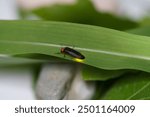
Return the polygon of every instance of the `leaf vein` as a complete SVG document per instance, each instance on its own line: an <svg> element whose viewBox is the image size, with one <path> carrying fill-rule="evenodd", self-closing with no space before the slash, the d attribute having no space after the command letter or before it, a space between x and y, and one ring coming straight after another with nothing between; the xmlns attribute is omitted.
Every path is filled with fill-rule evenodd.
<svg viewBox="0 0 150 117"><path fill-rule="evenodd" d="M135 96L139 93L150 85L150 82L147 83L147 84L140 89L138 90L128 98L126 99L129 100Z"/></svg>
<svg viewBox="0 0 150 117"><path fill-rule="evenodd" d="M117 52L108 51L104 50L100 50L88 48L84 48L76 47L75 49L83 51L93 52L97 53L101 53L110 55L121 56L133 58L142 59L146 60L150 60L150 57L146 56L143 56L130 54ZM20 41L22 42L16 41L8 41L0 40L0 42L7 43L22 44L36 45L37 47L37 45L42 46L55 47L59 48L62 47L66 47L66 46L57 44L44 43L38 42L30 42ZM68 47L72 47L70 46L68 46Z"/></svg>

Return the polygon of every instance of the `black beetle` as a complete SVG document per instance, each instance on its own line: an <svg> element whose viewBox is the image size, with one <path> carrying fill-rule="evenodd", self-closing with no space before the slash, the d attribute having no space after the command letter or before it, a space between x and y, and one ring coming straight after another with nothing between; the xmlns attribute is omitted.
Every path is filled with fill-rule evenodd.
<svg viewBox="0 0 150 117"><path fill-rule="evenodd" d="M61 53L65 54L63 55L68 55L74 58L82 59L86 59L84 58L86 57L79 52L73 49L68 47L63 47L65 48L61 48L60 52L61 50Z"/></svg>

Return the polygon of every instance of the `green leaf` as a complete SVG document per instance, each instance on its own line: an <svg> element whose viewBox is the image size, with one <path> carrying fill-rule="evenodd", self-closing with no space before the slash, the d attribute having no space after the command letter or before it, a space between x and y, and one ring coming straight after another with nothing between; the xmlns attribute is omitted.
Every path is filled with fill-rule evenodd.
<svg viewBox="0 0 150 117"><path fill-rule="evenodd" d="M0 67L5 66L11 66L16 65L14 66L19 65L28 65L33 64L31 65L36 64L47 62L44 60L33 59L27 58L20 58L16 57L4 56L0 56Z"/></svg>
<svg viewBox="0 0 150 117"><path fill-rule="evenodd" d="M106 80L114 78L118 78L118 77L123 75L124 74L125 74L132 72L136 72L132 70L133 71L129 70L106 70L90 67L92 66L84 66L82 72L82 73L84 80L88 80L92 81L95 80L93 81L97 80L95 81L102 80ZM146 36L150 36L150 26L143 26L145 27L134 28L136 29L127 30L127 32L134 34Z"/></svg>
<svg viewBox="0 0 150 117"><path fill-rule="evenodd" d="M111 28L119 30L125 30L137 27L138 25L138 23L128 20L124 18L122 18L116 17L110 14L102 13L97 11L91 1L92 0L78 0L76 4L70 5L60 4L60 5L58 4L47 7L45 7L33 10L33 13L39 16L43 19L46 20L59 21L72 22L76 23L87 24L101 26L109 28Z"/></svg>
<svg viewBox="0 0 150 117"><path fill-rule="evenodd" d="M110 70L125 69L135 69L150 72L150 54L149 50L150 44L150 38L148 37L130 34L110 29L100 27L85 25L68 23L54 22L32 21L0 21L0 53L3 54L12 55L28 53L36 53L49 55L73 61L71 57L64 57L60 52L60 48L68 45L72 47L74 46L76 50L81 52L86 57L84 63L85 64L93 66L98 68Z"/></svg>
<svg viewBox="0 0 150 117"><path fill-rule="evenodd" d="M73 61L69 56L65 57L61 54L57 54L60 53L60 48L65 46L72 45L68 47L74 46L76 50L81 52L86 57L84 63L85 64L99 68L109 70L129 69L133 69L145 71L150 72L150 52L149 54L150 48L150 39L149 37L130 34L110 29L100 27L85 25L68 23L56 22L31 21L30 21L0 21L0 54L14 55L18 54L35 53L43 54L57 57L68 60Z"/></svg>
<svg viewBox="0 0 150 117"><path fill-rule="evenodd" d="M139 80L141 80L141 82L145 82L145 83L150 79L146 78L145 77L145 76L148 77L150 76L150 74L144 73L134 74L131 72L128 72L125 77L120 77L120 79L108 80L107 82L103 82L100 86L100 88L98 88L98 90L96 94L98 95L96 99L113 99L111 100L118 99L148 99L146 100L150 99L149 91L147 89L143 89L145 90L143 94L143 92L139 92L139 94L135 95L135 92L134 94L133 89L136 90L134 85L133 85L132 81L136 84L140 82ZM143 26L145 27L134 28L136 29L128 30L127 32L140 35L150 36L150 27L148 26ZM141 88L141 86L140 85L136 85L136 88ZM120 90L117 89L120 87ZM128 95L133 95L133 97L131 96ZM98 76L97 74L96 79ZM130 75L131 73L133 74L131 75ZM136 73L138 72L133 72ZM144 76L144 80L143 78ZM144 88L144 85L143 86ZM100 98L101 97L103 98Z"/></svg>
<svg viewBox="0 0 150 117"><path fill-rule="evenodd" d="M150 26L150 17L146 17L141 21L139 22L140 26Z"/></svg>
<svg viewBox="0 0 150 117"><path fill-rule="evenodd" d="M145 26L141 27L129 30L127 32L140 35L149 36L150 36L150 26Z"/></svg>
<svg viewBox="0 0 150 117"><path fill-rule="evenodd" d="M106 95L105 93L101 99L114 100L118 100L116 99L123 100L133 100L148 99L146 100L150 99L150 95L149 91L150 87L150 74L148 73L138 72L140 73L129 75L125 75L127 76L122 77L115 82L106 93Z"/></svg>
<svg viewBox="0 0 150 117"><path fill-rule="evenodd" d="M91 66L84 65L83 67L82 65L82 72L83 78L84 80L93 81L97 81L101 80L104 81L109 79L116 78L126 73L130 72L130 70L107 70L95 68Z"/></svg>

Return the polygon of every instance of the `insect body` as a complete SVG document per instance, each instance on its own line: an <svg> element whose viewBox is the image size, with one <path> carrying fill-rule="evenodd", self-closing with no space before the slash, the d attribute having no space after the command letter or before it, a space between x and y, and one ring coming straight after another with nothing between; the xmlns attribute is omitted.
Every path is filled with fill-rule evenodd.
<svg viewBox="0 0 150 117"><path fill-rule="evenodd" d="M65 48L61 48L61 53L65 54L63 55L68 55L74 58L79 59L85 59L85 56L83 55L79 52L73 49L68 47L63 47Z"/></svg>

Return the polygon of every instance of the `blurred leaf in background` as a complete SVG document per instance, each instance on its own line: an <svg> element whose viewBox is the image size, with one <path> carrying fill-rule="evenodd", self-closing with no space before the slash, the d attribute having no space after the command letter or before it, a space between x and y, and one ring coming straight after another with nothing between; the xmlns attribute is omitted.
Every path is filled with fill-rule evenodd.
<svg viewBox="0 0 150 117"><path fill-rule="evenodd" d="M139 35L148 36L150 36L150 18L149 17L145 17L143 20L139 21L139 26L136 28L130 29L125 32L127 32Z"/></svg>
<svg viewBox="0 0 150 117"><path fill-rule="evenodd" d="M94 25L101 26L114 29L121 30L125 30L137 27L138 25L138 23L134 21L132 21L126 18L120 17L115 16L111 14L99 12L94 6L91 1L92 0L77 0L77 3L69 5L62 4L58 4L46 6L41 8L38 8L32 11L33 14L35 14L44 20L59 21L70 22L77 23ZM24 16L29 13L24 10L22 10L22 15Z"/></svg>
<svg viewBox="0 0 150 117"><path fill-rule="evenodd" d="M150 74L148 73L138 72L140 73L133 74L129 74L119 78L115 83L111 85L111 86L106 93L106 95L105 93L101 99L106 99L111 100L111 99L115 100L116 99L123 100L127 99L125 100L145 100L143 99L149 100L150 98Z"/></svg>

